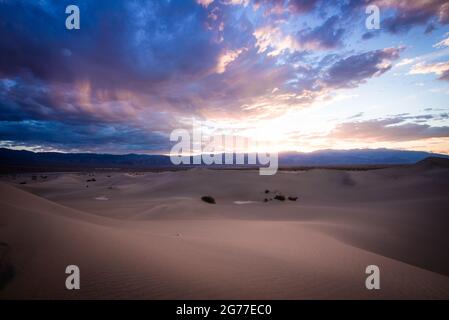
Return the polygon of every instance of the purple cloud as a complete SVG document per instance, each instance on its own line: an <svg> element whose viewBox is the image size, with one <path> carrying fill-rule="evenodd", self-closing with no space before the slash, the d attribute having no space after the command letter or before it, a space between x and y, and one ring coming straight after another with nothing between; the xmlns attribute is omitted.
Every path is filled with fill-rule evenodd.
<svg viewBox="0 0 449 320"><path fill-rule="evenodd" d="M418 116L399 116L383 119L377 119L361 121L347 122L339 124L329 135L329 137L340 139L345 139L369 141L407 141L416 140L439 137L449 137L449 126L432 126L428 124L415 123L422 119L430 119L436 117L433 115L422 115ZM415 122L408 122L411 118Z"/></svg>
<svg viewBox="0 0 449 320"><path fill-rule="evenodd" d="M379 76L391 69L392 65L391 61L398 59L403 47L398 48L390 48L372 51L350 56L346 58L339 60L328 69L324 78L325 83L330 86L341 87L353 87L358 85L368 79L375 76Z"/></svg>

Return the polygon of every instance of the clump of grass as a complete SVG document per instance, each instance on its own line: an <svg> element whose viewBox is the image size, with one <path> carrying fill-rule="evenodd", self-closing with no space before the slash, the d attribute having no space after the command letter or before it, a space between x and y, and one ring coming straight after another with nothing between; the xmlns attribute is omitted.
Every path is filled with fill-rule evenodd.
<svg viewBox="0 0 449 320"><path fill-rule="evenodd" d="M285 199L286 199L284 195L277 195L273 198L280 201L285 201Z"/></svg>
<svg viewBox="0 0 449 320"><path fill-rule="evenodd" d="M207 203L214 204L216 203L215 199L211 196L205 196L201 197L201 200Z"/></svg>

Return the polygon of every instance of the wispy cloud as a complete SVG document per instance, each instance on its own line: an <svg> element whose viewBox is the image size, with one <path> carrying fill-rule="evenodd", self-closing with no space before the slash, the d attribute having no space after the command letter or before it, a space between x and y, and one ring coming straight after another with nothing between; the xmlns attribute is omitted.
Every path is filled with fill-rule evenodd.
<svg viewBox="0 0 449 320"><path fill-rule="evenodd" d="M445 80L449 80L449 61L445 61L447 62L425 63L419 63L413 66L409 73L412 74L431 74L431 73L435 74L439 76L439 79Z"/></svg>

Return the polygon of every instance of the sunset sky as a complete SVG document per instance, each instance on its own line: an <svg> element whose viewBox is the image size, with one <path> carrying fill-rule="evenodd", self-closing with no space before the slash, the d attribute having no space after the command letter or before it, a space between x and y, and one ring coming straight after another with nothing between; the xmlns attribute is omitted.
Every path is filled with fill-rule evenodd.
<svg viewBox="0 0 449 320"><path fill-rule="evenodd" d="M438 0L350 0L344 1L290 0L102 1L38 1L0 0L0 146L41 151L128 153L150 153L167 152L173 143L169 140L170 131L177 128L189 128L193 119L203 122L207 127L249 138L270 140L277 150L311 151L321 149L388 148L432 151L449 154L449 2ZM376 4L380 9L380 30L368 30L365 25L367 4ZM80 7L80 30L67 30L65 9L71 3Z"/></svg>

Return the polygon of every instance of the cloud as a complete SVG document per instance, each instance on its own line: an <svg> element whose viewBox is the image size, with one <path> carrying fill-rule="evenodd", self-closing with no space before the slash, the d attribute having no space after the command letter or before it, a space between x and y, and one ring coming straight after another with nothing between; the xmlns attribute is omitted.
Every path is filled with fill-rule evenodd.
<svg viewBox="0 0 449 320"><path fill-rule="evenodd" d="M339 17L335 15L329 18L321 25L311 30L303 30L298 33L298 37L299 47L306 49L332 49L342 45L342 39L345 33L345 29L339 26Z"/></svg>
<svg viewBox="0 0 449 320"><path fill-rule="evenodd" d="M256 39L256 46L258 49L258 53L264 53L266 52L268 56L277 56L286 51L292 52L300 50L300 46L296 39L291 35L284 35L280 28L269 25L266 25L255 30L253 34Z"/></svg>
<svg viewBox="0 0 449 320"><path fill-rule="evenodd" d="M324 23L314 28L306 28L299 31L294 35L289 33L285 34L280 27L268 24L256 29L253 34L256 39L256 45L260 54L265 52L270 56L277 56L285 52L292 53L296 51L304 51L327 50L336 48L342 45L342 40L345 33L345 30L339 26L340 22L338 16L332 16L324 21Z"/></svg>
<svg viewBox="0 0 449 320"><path fill-rule="evenodd" d="M449 47L449 37L439 42L432 47L438 48Z"/></svg>
<svg viewBox="0 0 449 320"><path fill-rule="evenodd" d="M409 74L429 74L433 73L439 76L439 79L449 81L449 61L445 61L447 62L424 63L419 63L414 65L410 71Z"/></svg>
<svg viewBox="0 0 449 320"><path fill-rule="evenodd" d="M360 12L364 12L365 8L369 5L374 5L379 6L381 18L381 31L385 30L390 33L395 34L405 33L418 26L425 26L424 34L429 34L440 25L447 25L449 22L449 5L446 0L419 0L415 1L403 0L352 0L339 2L340 12L340 16L347 16L358 23L360 22ZM367 33L365 39L371 37L372 34Z"/></svg>
<svg viewBox="0 0 449 320"><path fill-rule="evenodd" d="M404 48L400 47L398 48L389 48L367 52L347 57L338 61L328 69L323 80L328 86L343 87L352 87L356 86L370 78L379 76L391 69L393 61L399 58L400 53Z"/></svg>
<svg viewBox="0 0 449 320"><path fill-rule="evenodd" d="M0 20L7 24L8 28L0 28L0 46L1 54L9 59L0 59L0 75L7 76L30 73L35 77L43 80L64 82L89 81L96 87L109 88L127 86L136 90L147 90L180 75L190 78L194 78L213 68L221 49L216 43L210 42L209 32L203 27L208 15L201 7L187 1L161 2L115 2L105 6L99 2L79 1L84 24L79 31L71 32L64 28L65 6L69 1L60 1L50 4L19 1L1 2ZM120 12L119 16L112 12Z"/></svg>
<svg viewBox="0 0 449 320"><path fill-rule="evenodd" d="M292 1L288 1L288 7L293 11L297 13L306 13L311 11L317 6L318 0L290 0Z"/></svg>
<svg viewBox="0 0 449 320"><path fill-rule="evenodd" d="M213 0L196 0L196 2L206 8L212 3L215 1Z"/></svg>
<svg viewBox="0 0 449 320"><path fill-rule="evenodd" d="M392 118L368 120L364 121L347 122L337 125L333 131L329 135L329 137L346 140L362 140L366 142L395 141L411 141L432 138L436 138L449 137L449 126L432 126L428 124L424 124L405 122L409 117L392 117ZM428 119L429 115L425 115L424 118Z"/></svg>
<svg viewBox="0 0 449 320"><path fill-rule="evenodd" d="M287 1L281 0L256 0L253 4L257 7L264 6L269 8L269 12L278 14L282 12L289 11L296 14L303 14L308 13L314 10L317 6L317 4L321 1L317 0L285 0Z"/></svg>
<svg viewBox="0 0 449 320"><path fill-rule="evenodd" d="M443 25L449 23L449 4L444 0L406 1L408 0L379 0L371 2L382 8L394 10L393 16L388 17L382 21L382 25L386 26L389 32L394 33L400 33L409 31L413 27L421 25L425 25L434 21L436 21Z"/></svg>
<svg viewBox="0 0 449 320"><path fill-rule="evenodd" d="M347 118L349 119L353 119L362 117L364 114L364 112L360 112L360 113L355 114Z"/></svg>
<svg viewBox="0 0 449 320"><path fill-rule="evenodd" d="M48 149L54 149L75 152L94 152L125 153L130 152L143 153L160 152L169 149L169 141L167 137L156 133L146 132L135 127L122 124L109 125L92 123L81 126L77 124L62 123L57 121L4 121L0 127L0 141L2 145L39 146L44 146Z"/></svg>
<svg viewBox="0 0 449 320"><path fill-rule="evenodd" d="M216 68L216 72L219 73L223 73L226 71L226 67L232 62L237 59L240 54L245 50L243 49L237 49L235 50L227 50L219 56L218 61Z"/></svg>
<svg viewBox="0 0 449 320"><path fill-rule="evenodd" d="M374 38L379 35L379 32L365 32L362 36L362 40L368 40Z"/></svg>
<svg viewBox="0 0 449 320"><path fill-rule="evenodd" d="M249 4L250 0L222 0L223 3L227 5L240 5L247 6Z"/></svg>
<svg viewBox="0 0 449 320"><path fill-rule="evenodd" d="M417 59L413 58L406 58L404 59L403 59L394 66L398 67L405 66L410 64L414 62Z"/></svg>
<svg viewBox="0 0 449 320"><path fill-rule="evenodd" d="M100 149L102 145L112 148L115 141L124 151L128 140L130 150L138 149L141 140L143 150L149 149L148 145L162 146L161 136L193 117L204 120L251 121L273 118L288 111L309 107L317 100L322 101L336 95L336 90L356 87L387 72L400 57L403 47L363 51L356 44L362 33L355 34L353 29L364 15L360 8L370 1L352 1L336 2L291 0L227 1L198 0L146 1L115 1L107 4L86 0L76 1L81 9L81 29L73 32L65 29L65 6L72 3L67 0L54 2L0 1L0 20L5 27L0 28L0 118L1 140L24 144L46 144L62 149L64 138L56 131L67 132L67 148ZM411 12L402 3L378 2L391 9L392 17L399 17L401 12ZM442 9L433 0L427 24L436 19L443 24ZM377 49L384 44L370 41ZM418 24L405 21L410 26Z"/></svg>

